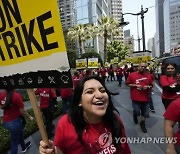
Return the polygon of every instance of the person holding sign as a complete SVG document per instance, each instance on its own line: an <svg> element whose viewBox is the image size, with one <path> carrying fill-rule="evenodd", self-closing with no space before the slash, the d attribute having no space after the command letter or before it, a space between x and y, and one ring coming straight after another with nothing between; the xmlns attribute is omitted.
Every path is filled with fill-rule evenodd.
<svg viewBox="0 0 180 154"><path fill-rule="evenodd" d="M24 106L22 96L14 90L7 89L9 90L4 90L4 91L0 93L0 108L3 109L3 125L10 133L11 150L11 154L17 154L18 152L18 144L20 144L22 149L22 151L23 153L27 151L27 149L31 146L31 142L29 142L25 143L23 136L23 127L22 120L21 116L27 117L31 120L35 119L27 113L25 109L24 111Z"/></svg>
<svg viewBox="0 0 180 154"><path fill-rule="evenodd" d="M113 105L111 98L112 93L108 91L100 77L96 76L87 76L82 79L79 83L75 89L74 93L74 97L72 105L68 114L64 115L59 121L57 125L56 132L54 138L54 142L50 140L52 147L48 147L44 141L40 141L40 145L39 150L40 154L48 153L51 154L55 153L56 154L60 154L64 153L68 154L72 154L93 153L91 154L100 153L104 153L104 151L111 151L111 153L127 154L131 154L129 147L127 143L116 142L115 137L119 138L121 137L126 138L125 131L123 124L120 118L114 111L118 112Z"/></svg>
<svg viewBox="0 0 180 154"><path fill-rule="evenodd" d="M52 130L53 132L53 127L54 127L52 123L53 119L53 113L51 109L50 103L55 102L57 98L55 90L51 88L38 88L35 92L35 94L40 96L40 108L42 112L45 119L46 126L46 130L48 135L48 137L52 137L53 135ZM52 98L52 102L50 101Z"/></svg>

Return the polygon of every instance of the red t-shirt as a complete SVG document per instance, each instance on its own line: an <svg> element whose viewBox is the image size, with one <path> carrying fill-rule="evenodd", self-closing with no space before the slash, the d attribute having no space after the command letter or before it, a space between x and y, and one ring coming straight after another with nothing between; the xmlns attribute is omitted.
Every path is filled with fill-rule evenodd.
<svg viewBox="0 0 180 154"><path fill-rule="evenodd" d="M6 109L4 109L3 114L3 122L8 122L13 120L17 118L21 115L20 109L23 109L24 107L23 100L21 95L15 91L13 92L12 101L10 107ZM0 103L2 106L5 102L6 98L6 91L2 91L4 92L0 93Z"/></svg>
<svg viewBox="0 0 180 154"><path fill-rule="evenodd" d="M77 134L73 125L68 119L68 115L64 115L59 121L56 130L56 135L55 133L54 143L63 153L70 154L81 154L87 150L88 152L92 154L103 153L110 154L115 153L116 149L114 145L112 144L110 136L111 134L108 128L107 129L103 123L93 124L88 124L87 127L86 132L84 129L83 136L83 142L84 140L86 145L84 146L79 142ZM120 154L129 154L131 153L129 147L127 143L122 143L121 146L121 150ZM108 137L108 142L105 143L107 144L103 144L100 139L103 139L103 137L106 137L106 142ZM122 131L122 137L126 137L124 128ZM101 149L99 149L99 147L100 145L101 147ZM121 120L120 123L122 124ZM99 142L99 146L98 145Z"/></svg>
<svg viewBox="0 0 180 154"><path fill-rule="evenodd" d="M60 94L61 98L67 98L71 96L72 96L73 90L72 92L72 88L60 88Z"/></svg>
<svg viewBox="0 0 180 154"><path fill-rule="evenodd" d="M123 69L119 67L116 69L116 75L122 76L123 74Z"/></svg>
<svg viewBox="0 0 180 154"><path fill-rule="evenodd" d="M173 77L169 77L165 75L162 75L160 78L160 83L162 87L162 91L163 89L162 94L162 98L169 99L175 99L180 98L180 94L179 96L176 92L169 91L164 89L165 86L170 86L172 84L176 83L175 79Z"/></svg>
<svg viewBox="0 0 180 154"><path fill-rule="evenodd" d="M168 107L165 113L164 112L164 117L169 120L170 120L176 123L177 121L180 125L180 100L176 100L172 102ZM176 133L174 133L174 137L177 137L177 143L180 147L180 127Z"/></svg>
<svg viewBox="0 0 180 154"><path fill-rule="evenodd" d="M73 81L73 84L74 90L81 79L79 76L74 76L72 77Z"/></svg>
<svg viewBox="0 0 180 154"><path fill-rule="evenodd" d="M35 92L35 94L40 96L40 108L45 108L49 107L49 102L50 98L56 98L57 96L56 95L56 91L55 93L54 89L50 88L38 88Z"/></svg>
<svg viewBox="0 0 180 154"><path fill-rule="evenodd" d="M128 76L130 73L128 68L123 68L123 72L125 76Z"/></svg>
<svg viewBox="0 0 180 154"><path fill-rule="evenodd" d="M101 76L104 77L106 76L106 72L107 72L105 68L103 68L99 71L101 72Z"/></svg>
<svg viewBox="0 0 180 154"><path fill-rule="evenodd" d="M151 76L146 73L141 74L137 71L135 72L134 72L130 74L129 75L127 79L126 84L135 84L143 86L148 86L146 85L152 86L152 80ZM149 88L145 90L138 90L137 87L130 87L130 89L131 99L135 101L145 102L149 102L150 98L149 92L150 90Z"/></svg>

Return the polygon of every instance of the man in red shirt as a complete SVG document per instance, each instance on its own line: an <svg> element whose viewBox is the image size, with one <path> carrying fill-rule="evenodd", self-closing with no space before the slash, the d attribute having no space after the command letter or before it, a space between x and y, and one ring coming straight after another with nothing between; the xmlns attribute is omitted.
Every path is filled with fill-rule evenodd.
<svg viewBox="0 0 180 154"><path fill-rule="evenodd" d="M102 67L100 70L100 74L103 81L105 83L106 76L106 72L107 72L106 68Z"/></svg>
<svg viewBox="0 0 180 154"><path fill-rule="evenodd" d="M81 79L79 73L80 72L75 71L73 77L72 75L73 84L73 88L74 90Z"/></svg>
<svg viewBox="0 0 180 154"><path fill-rule="evenodd" d="M116 70L116 74L117 80L119 84L120 88L121 86L123 74L123 69L122 68L118 66Z"/></svg>
<svg viewBox="0 0 180 154"><path fill-rule="evenodd" d="M62 99L62 114L66 114L68 109L68 106L71 105L73 97L73 89L71 88L60 88L60 95Z"/></svg>
<svg viewBox="0 0 180 154"><path fill-rule="evenodd" d="M138 122L137 116L140 116L141 113L141 120L140 124L141 128L144 133L147 133L147 130L145 125L145 121L149 116L149 105L150 97L149 93L152 87L153 83L152 78L146 73L145 73L147 65L145 63L141 63L138 67L138 71L131 73L128 77L126 83L130 88L130 93L132 101L133 111L133 119L136 125Z"/></svg>
<svg viewBox="0 0 180 154"><path fill-rule="evenodd" d="M35 92L35 94L40 96L40 108L42 112L45 119L46 126L46 130L49 138L53 136L53 133L52 133L54 125L52 124L53 118L53 113L51 109L50 108L50 99L53 99L53 101L56 101L56 97L57 98L55 90L52 88L38 88Z"/></svg>
<svg viewBox="0 0 180 154"><path fill-rule="evenodd" d="M164 114L165 121L164 122L164 128L165 136L168 138L173 138L173 136L175 140L175 137L177 142L176 144L172 143L168 143L167 146L167 151L166 149L167 154L175 154L175 153L179 154L180 152L180 125L178 131L177 132L173 134L173 128L176 122L178 122L180 124L180 100L176 100L172 102L168 107L165 113Z"/></svg>

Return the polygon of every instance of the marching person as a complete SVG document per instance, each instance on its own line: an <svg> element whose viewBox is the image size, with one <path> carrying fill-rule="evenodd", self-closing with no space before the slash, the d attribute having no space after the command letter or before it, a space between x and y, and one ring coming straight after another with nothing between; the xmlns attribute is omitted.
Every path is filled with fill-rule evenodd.
<svg viewBox="0 0 180 154"><path fill-rule="evenodd" d="M73 96L73 89L71 88L60 88L60 95L62 99L62 114L66 114L68 109L68 106L70 106L72 102Z"/></svg>
<svg viewBox="0 0 180 154"><path fill-rule="evenodd" d="M145 133L147 133L147 130L145 125L145 121L149 116L149 106L150 96L149 94L151 90L153 83L152 79L149 74L146 73L146 69L147 65L146 63L140 63L138 67L138 71L131 73L128 77L126 83L130 88L130 93L132 101L133 111L133 119L136 125L138 123L138 119L137 117L141 115L141 123L140 121L141 130Z"/></svg>
<svg viewBox="0 0 180 154"><path fill-rule="evenodd" d="M105 67L102 67L100 70L100 75L104 83L105 83L106 77L106 73L107 71Z"/></svg>
<svg viewBox="0 0 180 154"><path fill-rule="evenodd" d="M100 77L96 76L89 76L82 79L77 86L74 92L74 96L72 105L69 113L63 116L59 121L57 125L56 132L54 138L54 142L50 140L52 147L48 147L45 142L41 141L39 149L40 154L48 153L49 154L75 154L92 153L90 154L104 153L104 151L111 151L111 153L126 154L131 154L128 144L124 143L116 142L115 137L119 138L122 137L126 138L124 127L122 122L118 114L114 114L116 110L111 99L111 94L106 88L103 82Z"/></svg>
<svg viewBox="0 0 180 154"><path fill-rule="evenodd" d="M129 74L129 69L127 64L126 64L123 69L123 73L125 78L125 82L126 81L130 73Z"/></svg>
<svg viewBox="0 0 180 154"><path fill-rule="evenodd" d="M108 74L107 81L109 81L109 76L111 81L115 81L114 70L112 65L110 65L110 66L107 70Z"/></svg>
<svg viewBox="0 0 180 154"><path fill-rule="evenodd" d="M166 110L167 108L171 102L177 99L180 99L180 93L178 93L180 89L178 84L177 81L177 71L176 73L177 67L175 63L167 63L164 67L164 72L165 70L164 76L163 74L160 78L160 84L162 88L162 101L165 108Z"/></svg>
<svg viewBox="0 0 180 154"><path fill-rule="evenodd" d="M54 125L52 124L53 118L53 110L52 112L51 108L50 100L52 99L52 102L55 102L57 98L55 90L52 88L38 88L35 92L35 94L40 96L40 108L42 112L45 119L46 129L48 135L48 139L49 138L53 136L52 130L53 132Z"/></svg>
<svg viewBox="0 0 180 154"><path fill-rule="evenodd" d="M122 80L123 74L123 70L119 65L116 69L116 75L119 86L121 87Z"/></svg>
<svg viewBox="0 0 180 154"><path fill-rule="evenodd" d="M75 89L75 88L80 80L81 80L81 78L78 71L75 71L73 77L72 75L73 85L73 89Z"/></svg>
<svg viewBox="0 0 180 154"><path fill-rule="evenodd" d="M10 133L10 134L11 154L17 154L18 152L18 144L20 144L23 153L27 151L27 149L31 146L31 142L29 141L25 143L23 135L23 127L22 120L21 116L27 117L31 120L35 119L25 111L27 110L24 110L24 105L23 100L21 95L14 90L10 89L8 89L3 91L0 94L0 107L3 111L3 125Z"/></svg>

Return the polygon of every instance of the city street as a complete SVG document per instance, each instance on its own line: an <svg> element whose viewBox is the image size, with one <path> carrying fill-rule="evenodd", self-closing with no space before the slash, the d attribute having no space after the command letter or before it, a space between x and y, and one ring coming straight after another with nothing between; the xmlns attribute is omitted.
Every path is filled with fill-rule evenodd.
<svg viewBox="0 0 180 154"><path fill-rule="evenodd" d="M152 96L156 113L151 113L150 111L150 118L148 119L146 124L148 133L143 133L140 128L139 124L134 124L132 117L132 112L131 101L129 95L129 89L123 82L122 87L118 87L117 81L108 81L110 82L106 82L106 84L108 88L111 92L119 92L119 95L113 96L113 101L115 104L115 106L118 110L125 127L127 137L140 138L153 138L164 137L163 126L163 118L164 108L161 101L161 92L157 87L156 85L154 93ZM160 154L164 154L165 152L166 145L162 143L155 143L151 142L147 143L136 143L138 142L130 144L129 145L133 154L153 154L157 153ZM39 142L41 139L39 132L37 132L25 140L29 140L32 142L32 146L30 148L26 153L29 154L38 154L38 150ZM56 124L58 120L60 117L56 119L53 123ZM20 152L20 148L19 146L19 150ZM9 154L9 152L5 153Z"/></svg>

